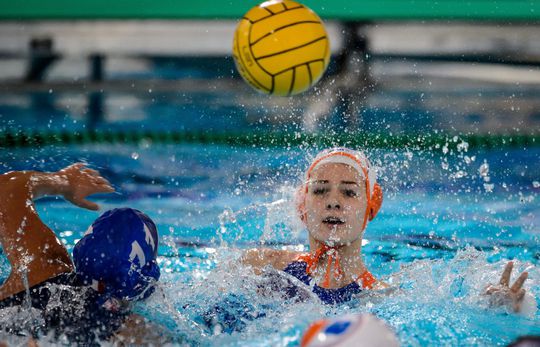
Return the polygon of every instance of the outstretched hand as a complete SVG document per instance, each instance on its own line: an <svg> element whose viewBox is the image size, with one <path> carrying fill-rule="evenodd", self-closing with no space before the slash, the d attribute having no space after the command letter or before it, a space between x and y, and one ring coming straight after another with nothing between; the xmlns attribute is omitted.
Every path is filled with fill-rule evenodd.
<svg viewBox="0 0 540 347"><path fill-rule="evenodd" d="M513 262L511 261L506 265L498 285L489 285L484 292L485 295L490 295L490 304L494 306L506 306L510 308L515 312L519 312L526 292L524 288L522 288L524 283L528 276L528 272L523 272L510 288L510 278L513 267Z"/></svg>
<svg viewBox="0 0 540 347"><path fill-rule="evenodd" d="M97 210L100 208L96 203L86 200L86 197L98 193L107 193L114 192L114 189L107 180L100 175L98 171L92 169L86 168L86 164L82 163L76 163L65 168L57 172L56 174L63 178L67 179L68 185L62 192L65 199L77 206L91 210Z"/></svg>

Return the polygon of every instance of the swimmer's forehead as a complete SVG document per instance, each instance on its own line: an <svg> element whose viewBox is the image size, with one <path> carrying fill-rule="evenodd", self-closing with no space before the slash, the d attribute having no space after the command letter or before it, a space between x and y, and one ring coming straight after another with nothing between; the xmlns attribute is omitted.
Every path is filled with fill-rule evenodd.
<svg viewBox="0 0 540 347"><path fill-rule="evenodd" d="M313 184L329 184L330 182L329 180L321 179L312 179L308 180L308 183ZM359 182L355 181L351 181L343 180L339 182L340 184L349 185L360 185Z"/></svg>
<svg viewBox="0 0 540 347"><path fill-rule="evenodd" d="M318 181L331 181L335 182L339 181L343 182L364 183L364 177L363 173L359 172L356 168L344 163L323 163L315 168L311 173L307 181L309 182Z"/></svg>

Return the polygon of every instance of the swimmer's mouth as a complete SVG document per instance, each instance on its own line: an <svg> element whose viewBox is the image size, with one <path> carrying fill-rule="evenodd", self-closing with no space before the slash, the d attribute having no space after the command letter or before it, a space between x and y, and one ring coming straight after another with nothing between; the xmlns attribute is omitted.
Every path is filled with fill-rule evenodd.
<svg viewBox="0 0 540 347"><path fill-rule="evenodd" d="M341 225L345 223L346 222L342 219L337 217L325 217L327 218L323 219L323 223L331 225Z"/></svg>

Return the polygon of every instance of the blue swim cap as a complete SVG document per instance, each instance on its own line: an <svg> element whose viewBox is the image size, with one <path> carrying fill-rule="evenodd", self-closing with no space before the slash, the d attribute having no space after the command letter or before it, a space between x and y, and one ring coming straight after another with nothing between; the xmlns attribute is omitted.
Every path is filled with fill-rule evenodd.
<svg viewBox="0 0 540 347"><path fill-rule="evenodd" d="M137 210L129 208L120 208L105 212L92 224L85 235L75 246L73 252L74 262L77 274L86 285L91 285L96 289L104 293L106 297L112 297L120 299L135 300L145 299L153 292L155 282L160 278L160 271L156 261L158 244L158 235L156 227L152 220L145 214Z"/></svg>

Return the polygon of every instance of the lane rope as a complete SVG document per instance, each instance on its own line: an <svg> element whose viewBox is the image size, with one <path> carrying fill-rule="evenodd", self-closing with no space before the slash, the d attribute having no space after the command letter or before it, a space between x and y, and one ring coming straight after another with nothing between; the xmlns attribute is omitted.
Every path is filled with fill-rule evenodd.
<svg viewBox="0 0 540 347"><path fill-rule="evenodd" d="M160 144L208 144L238 146L277 147L298 146L346 146L370 148L402 148L432 150L439 150L446 146L449 150L456 149L487 148L527 148L540 146L540 134L475 135L432 134L424 135L413 134L409 135L398 135L354 133L335 135L270 132L216 132L194 131L117 131L56 131L36 132L0 132L0 148L19 148L40 147L58 145L111 144L138 144L142 142L148 142Z"/></svg>

